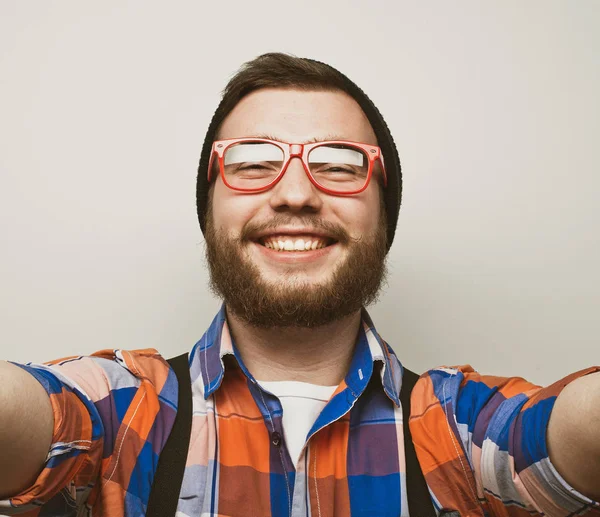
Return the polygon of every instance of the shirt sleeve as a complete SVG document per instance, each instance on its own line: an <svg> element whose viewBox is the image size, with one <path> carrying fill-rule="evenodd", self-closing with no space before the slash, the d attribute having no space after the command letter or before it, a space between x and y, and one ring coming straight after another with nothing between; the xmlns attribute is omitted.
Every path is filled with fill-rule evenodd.
<svg viewBox="0 0 600 517"><path fill-rule="evenodd" d="M72 357L44 364L17 364L36 378L48 393L54 417L52 443L43 469L33 484L21 493L0 502L0 515L71 515L74 509L84 506L97 509L96 502L110 515L123 515L125 506L136 514L135 508L145 508L159 453L165 443L172 426L177 406L177 379L166 361L153 349L132 351L118 350L104 350L89 356ZM134 491L129 484L133 479L138 485Z"/></svg>
<svg viewBox="0 0 600 517"><path fill-rule="evenodd" d="M418 458L434 501L438 508L458 510L462 515L523 516L536 516L600 515L600 503L591 500L568 485L551 463L548 453L546 433L550 416L555 400L566 385L581 376L600 371L600 367L589 368L571 375L547 387L540 387L518 377L507 378L481 375L467 365L449 368L444 367L431 370L422 376L412 392L410 427Z"/></svg>

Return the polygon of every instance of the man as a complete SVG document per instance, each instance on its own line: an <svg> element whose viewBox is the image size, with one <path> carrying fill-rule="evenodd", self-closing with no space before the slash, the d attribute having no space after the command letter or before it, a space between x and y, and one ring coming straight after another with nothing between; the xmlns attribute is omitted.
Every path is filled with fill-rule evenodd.
<svg viewBox="0 0 600 517"><path fill-rule="evenodd" d="M375 299L385 273L385 257L394 237L401 195L400 165L391 135L375 106L355 84L325 63L268 53L246 64L230 82L208 130L200 162L197 191L199 221L205 236L212 288L225 301L222 309L189 356L193 401L191 436L177 507L179 516L408 516L403 412L400 397L404 370L392 350L377 333L364 307ZM70 358L47 365L2 365L0 455L0 513L29 515L145 515L158 459L172 428L177 405L177 379L157 351L104 350L89 357ZM463 515L600 515L600 510L600 457L600 367L579 372L545 389L519 378L483 377L468 367L434 369L423 376L412 391L411 430L418 458L436 508L454 510Z"/></svg>

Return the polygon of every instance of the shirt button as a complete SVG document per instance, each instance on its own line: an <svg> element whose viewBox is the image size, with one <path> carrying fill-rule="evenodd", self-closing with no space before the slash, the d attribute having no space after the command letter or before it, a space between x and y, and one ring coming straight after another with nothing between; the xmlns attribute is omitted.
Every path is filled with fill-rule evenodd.
<svg viewBox="0 0 600 517"><path fill-rule="evenodd" d="M271 440L273 445L277 447L278 447L281 445L281 441L282 441L280 433L279 433L275 431L271 435Z"/></svg>

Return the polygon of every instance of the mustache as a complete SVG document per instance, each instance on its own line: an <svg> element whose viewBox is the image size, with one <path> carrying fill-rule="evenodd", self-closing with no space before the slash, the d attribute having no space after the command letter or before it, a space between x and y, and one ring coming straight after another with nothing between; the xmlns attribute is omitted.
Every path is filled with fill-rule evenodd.
<svg viewBox="0 0 600 517"><path fill-rule="evenodd" d="M247 222L242 229L240 236L242 240L248 240L252 234L276 229L281 226L300 226L320 231L326 234L342 244L347 244L351 242L356 242L360 239L353 239L342 226L313 216L294 216L287 214L278 214L267 221L261 222Z"/></svg>

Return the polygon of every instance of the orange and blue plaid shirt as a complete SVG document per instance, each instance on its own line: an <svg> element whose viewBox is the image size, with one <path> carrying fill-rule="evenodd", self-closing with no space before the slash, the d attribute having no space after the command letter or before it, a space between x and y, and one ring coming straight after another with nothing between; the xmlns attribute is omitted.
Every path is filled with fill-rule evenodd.
<svg viewBox="0 0 600 517"><path fill-rule="evenodd" d="M349 370L310 430L301 456L295 463L287 452L282 424L282 406L276 397L262 389L245 367L231 339L223 308L190 354L193 401L192 433L176 516L371 517L408 516L402 411L399 399L403 367L392 350L377 333L366 311ZM55 418L53 440L45 465L34 484L22 493L0 503L0 514L34 516L144 516L158 459L172 427L177 408L178 383L167 362L153 349L131 351L107 350L83 357L72 357L42 365L19 365L36 377L49 394ZM559 475L548 458L545 435L552 406L561 389L571 380L600 369L592 368L574 374L544 389L519 378L484 377L467 367L433 369L423 375L413 390L410 424L418 456L436 508L457 510L462 516L537 516L600 515L600 505L575 492Z"/></svg>

